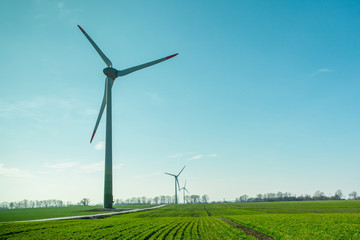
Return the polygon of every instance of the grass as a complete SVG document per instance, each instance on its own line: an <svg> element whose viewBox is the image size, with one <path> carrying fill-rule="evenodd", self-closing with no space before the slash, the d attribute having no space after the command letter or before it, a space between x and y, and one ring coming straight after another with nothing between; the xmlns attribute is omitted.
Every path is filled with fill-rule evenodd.
<svg viewBox="0 0 360 240"><path fill-rule="evenodd" d="M73 206L69 207L60 207L38 208L34 208L12 209L0 209L0 222L17 221L52 218L72 216L89 215L101 213L109 211L101 211L101 207L97 206ZM154 205L121 205L119 206L115 206L115 208L120 209L145 208L148 207L156 206ZM92 211L96 209L100 209L97 211Z"/></svg>

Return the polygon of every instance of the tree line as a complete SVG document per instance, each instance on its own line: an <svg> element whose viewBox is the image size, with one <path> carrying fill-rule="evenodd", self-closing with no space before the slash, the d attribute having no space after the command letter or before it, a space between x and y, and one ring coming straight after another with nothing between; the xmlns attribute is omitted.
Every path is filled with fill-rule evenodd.
<svg viewBox="0 0 360 240"><path fill-rule="evenodd" d="M46 200L29 200L25 199L21 201L5 202L0 203L0 209L7 209L28 208L39 208L56 207L77 206L88 206L90 202L89 198L84 198L79 201L79 202L75 204L69 201L65 202L61 200L52 199Z"/></svg>
<svg viewBox="0 0 360 240"><path fill-rule="evenodd" d="M54 207L77 206L88 206L90 202L90 198L83 198L77 203L73 203L69 201L65 203L64 201L60 200L53 199L45 200L27 200L25 199L21 201L5 202L0 203L0 209L6 209L29 208L39 208ZM126 200L120 199L115 199L114 205L121 205L144 204L175 204L175 196L170 196L160 195L162 196L157 196L153 198L149 198L144 196L142 197L135 197L124 199ZM185 201L187 204L208 203L209 199L208 195L189 195L185 196ZM183 201L183 197L179 198L181 204ZM96 204L101 206L103 204Z"/></svg>
<svg viewBox="0 0 360 240"><path fill-rule="evenodd" d="M324 193L318 190L312 196L308 194L297 196L294 194L286 192L285 193L279 192L275 193L257 194L256 197L250 197L247 195L242 195L238 198L235 199L235 202L262 202L285 201L313 201L318 200L316 201L323 200L343 200L345 196L343 194L341 190L339 188L334 194L330 196L326 196ZM352 192L348 194L348 199L351 200L360 200L360 198L355 190Z"/></svg>
<svg viewBox="0 0 360 240"><path fill-rule="evenodd" d="M164 195L160 195L153 198L149 198L144 196L140 197L135 197L124 199L115 199L114 205L121 205L142 204L174 204L175 202L175 196ZM201 196L199 195L186 195L185 198L185 203L187 204L208 203L209 201L209 195L205 194ZM183 203L184 201L183 197L178 197L179 203Z"/></svg>
<svg viewBox="0 0 360 240"><path fill-rule="evenodd" d="M308 194L298 196L294 194L286 192L285 193L279 192L275 193L257 194L256 197L250 197L245 194L235 199L235 202L263 202L286 201L303 201L326 200L341 200L345 198L341 190L337 190L332 196L326 196L322 191L316 191L312 196ZM25 199L21 201L5 202L0 203L0 209L32 208L58 207L73 206L88 206L90 202L90 198L83 198L77 203L73 203L69 201L65 202L61 200L52 199L46 200L27 200ZM175 196L161 195L153 198L149 198L144 196L140 197L135 197L124 199L114 199L114 205L151 204L175 204ZM185 203L190 204L209 203L209 196L206 194L202 195L185 195ZM356 191L354 191L348 194L348 200L360 200L360 197ZM184 202L182 195L179 199L179 204ZM223 202L227 202L225 199Z"/></svg>
<svg viewBox="0 0 360 240"><path fill-rule="evenodd" d="M53 207L57 207L71 206L75 205L70 202L65 203L64 201L60 200L53 199L45 200L29 200L25 199L21 201L5 202L0 203L0 208L2 209L6 209L25 208L36 208Z"/></svg>

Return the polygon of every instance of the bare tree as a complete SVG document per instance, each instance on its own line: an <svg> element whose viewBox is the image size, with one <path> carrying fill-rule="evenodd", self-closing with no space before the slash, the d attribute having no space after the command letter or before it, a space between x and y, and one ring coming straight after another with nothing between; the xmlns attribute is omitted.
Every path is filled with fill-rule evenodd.
<svg viewBox="0 0 360 240"><path fill-rule="evenodd" d="M155 198L154 196L153 202L156 204L158 204L160 200L160 199L157 195Z"/></svg>
<svg viewBox="0 0 360 240"><path fill-rule="evenodd" d="M342 199L343 195L342 191L339 189L335 192L334 199L337 200L338 200Z"/></svg>
<svg viewBox="0 0 360 240"><path fill-rule="evenodd" d="M262 201L263 197L263 195L261 194L257 194L256 198L258 202L259 201Z"/></svg>
<svg viewBox="0 0 360 240"><path fill-rule="evenodd" d="M206 203L204 204L208 203L209 199L209 196L206 194L204 194L201 198L203 203Z"/></svg>
<svg viewBox="0 0 360 240"><path fill-rule="evenodd" d="M167 204L171 204L173 201L173 197L171 196L167 196L169 195L165 196L166 202Z"/></svg>
<svg viewBox="0 0 360 240"><path fill-rule="evenodd" d="M358 192L354 191L348 194L351 200L352 198L354 201L357 197L357 193Z"/></svg>
<svg viewBox="0 0 360 240"><path fill-rule="evenodd" d="M80 201L80 205L87 206L89 205L90 201L90 199L88 198L84 198Z"/></svg>
<svg viewBox="0 0 360 240"><path fill-rule="evenodd" d="M315 192L313 197L315 201L316 200L323 200L325 198L325 194L322 192L318 190L318 191Z"/></svg>

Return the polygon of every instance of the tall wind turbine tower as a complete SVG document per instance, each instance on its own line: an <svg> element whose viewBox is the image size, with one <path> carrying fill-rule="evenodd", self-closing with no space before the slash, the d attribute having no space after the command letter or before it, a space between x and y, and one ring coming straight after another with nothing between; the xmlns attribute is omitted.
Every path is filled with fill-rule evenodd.
<svg viewBox="0 0 360 240"><path fill-rule="evenodd" d="M96 44L82 28L78 25L79 28L95 49L107 66L103 71L106 76L105 83L105 88L104 95L98 117L91 137L90 144L94 137L106 105L106 127L105 150L105 168L104 191L104 208L112 208L113 202L112 172L112 121L111 92L114 81L118 77L124 76L133 72L153 65L162 62L171 58L177 55L177 53L166 57L136 66L122 70L118 70L112 67L112 63L105 55Z"/></svg>
<svg viewBox="0 0 360 240"><path fill-rule="evenodd" d="M178 204L177 193L177 189L179 188L180 190L180 186L178 181L178 177L184 169L185 167L185 165L182 169L177 175L165 172L165 174L169 175L174 177L175 181L175 204Z"/></svg>
<svg viewBox="0 0 360 240"><path fill-rule="evenodd" d="M184 205L186 203L185 200L185 191L189 194L190 194L188 190L186 188L186 180L185 183L183 187L178 190L182 190L183 192L183 197Z"/></svg>

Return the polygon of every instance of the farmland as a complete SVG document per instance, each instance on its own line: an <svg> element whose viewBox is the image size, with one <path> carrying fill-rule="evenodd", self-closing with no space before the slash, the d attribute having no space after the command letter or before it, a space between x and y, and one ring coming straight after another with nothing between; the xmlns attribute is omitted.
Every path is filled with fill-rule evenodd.
<svg viewBox="0 0 360 240"><path fill-rule="evenodd" d="M97 206L73 206L69 207L58 207L36 208L10 209L0 209L0 222L9 221L18 221L38 219L42 219L60 217L72 216L89 215L97 213L102 213L108 211L101 209ZM122 205L117 207L119 209L140 208L144 208L153 206L155 205Z"/></svg>
<svg viewBox="0 0 360 240"><path fill-rule="evenodd" d="M360 201L324 201L320 202L287 202L265 203L236 203L214 204L170 205L159 209L143 212L114 216L105 219L91 220L75 220L20 223L0 223L0 239L17 239L21 238L36 239L62 239L66 238L81 239L87 238L98 239L102 238L139 239L257 239L243 232L244 230L233 226L239 225L250 228L275 239L360 239ZM230 220L234 225L229 224L221 219Z"/></svg>

